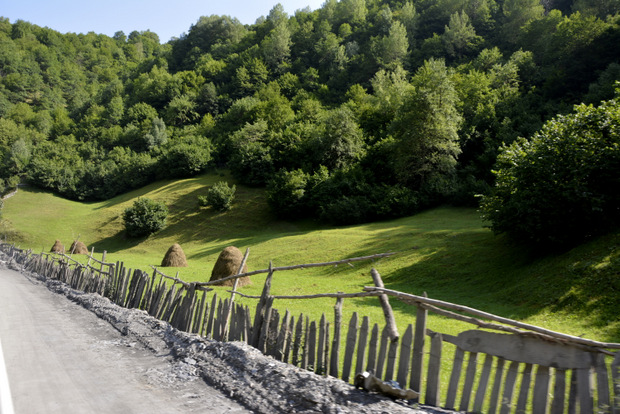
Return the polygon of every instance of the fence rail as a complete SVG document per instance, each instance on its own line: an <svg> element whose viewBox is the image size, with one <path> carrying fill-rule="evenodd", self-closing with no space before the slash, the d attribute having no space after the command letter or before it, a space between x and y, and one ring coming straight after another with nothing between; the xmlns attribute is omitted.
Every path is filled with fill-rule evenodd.
<svg viewBox="0 0 620 414"><path fill-rule="evenodd" d="M102 295L121 306L141 309L181 330L220 340L244 341L276 359L322 374L352 382L356 374L367 371L384 381L397 381L401 388L420 392L419 403L456 410L491 413L576 413L620 413L620 344L594 341L552 331L459 305L384 288L379 272L372 269L375 286L365 287L364 292L287 296L271 296L271 281L275 271L303 268L310 265L288 266L241 274L241 270L232 278L261 273L268 273L261 296L249 296L232 289L230 298L220 298L214 291L209 298L208 284L182 281L177 275L171 278L154 267L152 274L126 268L122 262L108 263L97 261L99 268L83 264L64 255L35 254L8 244L0 244L0 250L27 270L64 282L73 288ZM282 315L274 306L274 301L281 299L311 299L321 297L335 297L333 324L324 314L318 322L303 314L293 316L288 310ZM345 298L377 296L386 315L384 324L372 323L369 318L354 312L349 321L342 320L342 308ZM470 323L478 328L452 335L433 331L427 327L428 312ZM398 331L389 301L390 296L415 307L416 315L401 336ZM234 302L235 295L258 299L255 311ZM314 265L330 265L387 256L376 255ZM442 372L449 372L449 380L442 379Z"/></svg>

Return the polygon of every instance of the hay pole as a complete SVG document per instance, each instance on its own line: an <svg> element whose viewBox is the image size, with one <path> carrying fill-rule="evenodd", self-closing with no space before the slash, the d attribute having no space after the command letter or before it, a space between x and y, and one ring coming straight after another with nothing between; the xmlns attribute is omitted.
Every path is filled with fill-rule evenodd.
<svg viewBox="0 0 620 414"><path fill-rule="evenodd" d="M234 304L235 294L239 281L239 278L236 278L234 282L233 289L230 300L229 304L224 320L224 324L222 336L222 341L227 341L228 336L229 332L230 318ZM242 261L238 269L237 274L240 274L246 264L250 251L249 246L246 251Z"/></svg>
<svg viewBox="0 0 620 414"><path fill-rule="evenodd" d="M540 334L547 335L559 341L563 341L585 345L597 348L620 349L620 343L608 343L591 340L557 332L496 315L485 312L469 307L448 302L405 293L389 289L381 288L374 286L367 286L363 289L368 292L380 292L397 298L406 303L417 305L422 304L430 306L434 305L443 307L457 311L468 313L475 316L525 329ZM452 313L451 317L467 322L472 323L472 319ZM437 310L429 309L435 312ZM531 335L531 332L526 333ZM525 332L518 332L522 334Z"/></svg>
<svg viewBox="0 0 620 414"><path fill-rule="evenodd" d="M73 248L71 250L69 257L70 259L73 254L77 246L77 242L79 241L80 235L79 233L78 236L74 242L73 244Z"/></svg>
<svg viewBox="0 0 620 414"><path fill-rule="evenodd" d="M340 264L347 264L353 262L376 259L391 256L396 254L394 251L389 253L384 253L361 257L352 258L329 262L321 263L304 264L280 267L274 267L270 269L265 269L248 272L220 279L216 281L197 283L197 286L208 286L221 283L221 282L238 278L271 272L280 271L302 269L315 267L336 266Z"/></svg>
<svg viewBox="0 0 620 414"><path fill-rule="evenodd" d="M179 273L178 271L176 275L177 276L173 277L169 276L159 271L155 266L151 265L149 265L155 272L165 278L172 280L176 283L183 285L183 287L187 289L190 287L190 283L185 282L177 277Z"/></svg>
<svg viewBox="0 0 620 414"><path fill-rule="evenodd" d="M384 315L386 322L386 327L390 342L394 342L398 340L400 335L398 331L394 315L392 308L389 303L388 296L385 294L379 296L380 303L383 309ZM384 284L380 275L376 269L372 268L371 271L371 275L375 284L376 288L384 288Z"/></svg>
<svg viewBox="0 0 620 414"><path fill-rule="evenodd" d="M304 299L327 298L347 298L366 297L370 297L379 296L383 293L379 292L368 292L348 293L344 293L340 292L338 293L327 293L308 295L274 295L273 298L276 299ZM244 294L238 291L227 290L227 292L236 294L245 298L256 299L260 299L262 296Z"/></svg>

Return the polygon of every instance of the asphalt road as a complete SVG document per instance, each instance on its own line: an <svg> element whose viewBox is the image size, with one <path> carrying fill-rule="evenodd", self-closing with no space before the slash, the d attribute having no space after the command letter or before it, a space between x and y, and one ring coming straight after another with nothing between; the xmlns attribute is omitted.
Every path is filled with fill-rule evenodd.
<svg viewBox="0 0 620 414"><path fill-rule="evenodd" d="M11 414L11 407L16 414L95 413L145 413L149 414L202 412L209 413L244 413L249 411L207 385L192 368L191 363L178 362L166 354L158 355L125 337L109 324L65 297L49 291L43 283L12 270L0 269L0 371L4 362L6 370L0 373L0 410L4 414Z"/></svg>

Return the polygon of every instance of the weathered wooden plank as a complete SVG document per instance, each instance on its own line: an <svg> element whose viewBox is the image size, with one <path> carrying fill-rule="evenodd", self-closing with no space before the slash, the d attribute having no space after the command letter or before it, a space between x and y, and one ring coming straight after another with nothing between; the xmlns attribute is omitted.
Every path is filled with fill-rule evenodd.
<svg viewBox="0 0 620 414"><path fill-rule="evenodd" d="M399 339L397 338L395 339L389 340L388 349L387 359L386 364L386 371L384 377L384 381L392 381L394 376L396 360L399 346Z"/></svg>
<svg viewBox="0 0 620 414"><path fill-rule="evenodd" d="M441 333L432 332L431 335L431 345L428 370L428 373L426 385L425 404L432 406L439 406L440 402L440 376L443 340ZM418 392L421 390L413 390Z"/></svg>
<svg viewBox="0 0 620 414"><path fill-rule="evenodd" d="M413 327L410 323L401 339L401 347L400 352L399 363L396 380L403 389L407 388L407 384L408 372L410 365L412 348L413 336Z"/></svg>
<svg viewBox="0 0 620 414"><path fill-rule="evenodd" d="M504 388L502 400L500 408L500 414L510 414L512 407L512 403L516 380L518 374L518 370L519 362L512 361L509 365L504 383Z"/></svg>
<svg viewBox="0 0 620 414"><path fill-rule="evenodd" d="M516 414L525 414L527 410L527 402L530 389L531 382L532 364L525 364L523 372L522 377L517 404L516 410Z"/></svg>
<svg viewBox="0 0 620 414"><path fill-rule="evenodd" d="M484 353L513 361L567 369L578 368L589 368L591 364L589 353L574 346L546 341L531 337L513 334L505 334L476 330L470 330L461 333L456 337L455 344L466 351ZM446 336L446 340L451 339Z"/></svg>
<svg viewBox="0 0 620 414"><path fill-rule="evenodd" d="M170 296L169 300L166 306L166 310L162 318L163 321L169 322L172 316L176 309L181 298L182 290L183 289L179 289L175 294ZM175 287L174 286L170 289L174 289Z"/></svg>
<svg viewBox="0 0 620 414"><path fill-rule="evenodd" d="M554 388L553 399L551 407L551 414L563 414L565 410L565 403L566 381L566 370L562 369L556 369L554 377Z"/></svg>
<svg viewBox="0 0 620 414"><path fill-rule="evenodd" d="M305 319L304 332L304 340L302 349L301 364L302 369L308 369L309 344L309 335L310 325L309 318L307 315ZM314 367L312 365L312 370Z"/></svg>
<svg viewBox="0 0 620 414"><path fill-rule="evenodd" d="M334 307L334 335L331 350L331 357L329 363L330 366L329 371L331 376L338 377L339 361L339 355L341 334L342 320L342 309L344 298L338 298Z"/></svg>
<svg viewBox="0 0 620 414"><path fill-rule="evenodd" d="M213 339L218 341L221 340L222 318L222 313L225 301L220 298L218 301L217 307L215 313L212 336Z"/></svg>
<svg viewBox="0 0 620 414"><path fill-rule="evenodd" d="M289 335L288 331L289 327L289 323L290 313L287 309L283 318L281 325L280 331L277 338L276 344L275 353L274 357L279 361L283 361L284 357L284 352L286 340Z"/></svg>
<svg viewBox="0 0 620 414"><path fill-rule="evenodd" d="M367 365L366 370L367 371L374 374L376 373L376 367L377 363L376 361L379 330L378 324L374 323L371 333L371 337L369 343L369 353Z"/></svg>
<svg viewBox="0 0 620 414"><path fill-rule="evenodd" d="M590 372L589 368L580 368L576 369L577 383L577 395L580 411L579 409L580 414L588 414L593 412L593 400L591 379Z"/></svg>
<svg viewBox="0 0 620 414"><path fill-rule="evenodd" d="M292 354L292 364L296 366L300 364L302 359L299 352L302 345L303 323L303 312L299 317L296 324L295 329L295 335L293 345Z"/></svg>
<svg viewBox="0 0 620 414"><path fill-rule="evenodd" d="M486 354L475 397L474 401L473 412L483 412L484 399L486 395L488 387L493 360L493 356Z"/></svg>
<svg viewBox="0 0 620 414"><path fill-rule="evenodd" d="M460 380L461 373L464 357L464 352L462 348L457 347L455 353L451 375L446 399L446 408L450 410L455 410L455 405L456 397Z"/></svg>
<svg viewBox="0 0 620 414"><path fill-rule="evenodd" d="M274 357L275 359L276 353L276 349L277 339L279 332L279 326L281 317L278 310L272 307L268 330L267 333L265 343L266 354ZM273 304L270 305L273 306Z"/></svg>
<svg viewBox="0 0 620 414"><path fill-rule="evenodd" d="M292 349L293 337L295 330L295 318L291 314L289 321L288 330L288 334L285 342L283 358L282 361L288 363L290 359L291 349Z"/></svg>
<svg viewBox="0 0 620 414"><path fill-rule="evenodd" d="M205 337L213 338L213 326L215 322L215 317L217 308L217 304L218 298L216 293L213 293L213 297L212 297L209 315L207 322L207 328L205 333Z"/></svg>
<svg viewBox="0 0 620 414"><path fill-rule="evenodd" d="M309 326L307 343L308 347L307 366L309 370L315 371L316 367L316 353L317 329L316 322L312 321Z"/></svg>
<svg viewBox="0 0 620 414"><path fill-rule="evenodd" d="M377 378L383 379L383 371L385 364L387 355L387 351L389 340L389 326L386 325L382 331L380 342L379 354L377 358L376 373Z"/></svg>
<svg viewBox="0 0 620 414"><path fill-rule="evenodd" d="M578 398L577 393L577 370L571 370L570 385L569 395L568 408L568 414L575 414L577 411Z"/></svg>
<svg viewBox="0 0 620 414"><path fill-rule="evenodd" d="M364 365L366 353L366 349L368 340L369 326L369 319L366 315L362 318L362 322L360 330L357 351L355 374L361 373L365 371Z"/></svg>
<svg viewBox="0 0 620 414"><path fill-rule="evenodd" d="M204 310L206 299L206 292L203 291L203 292L199 301L199 307L198 305L196 309L196 313L194 316L194 324L192 328L192 333L196 333L200 334L200 332L204 315Z"/></svg>
<svg viewBox="0 0 620 414"><path fill-rule="evenodd" d="M620 352L617 352L613 361L611 365L611 370L613 383L614 395L614 401L613 405L615 414L620 413Z"/></svg>
<svg viewBox="0 0 620 414"><path fill-rule="evenodd" d="M257 347L261 352L266 353L267 350L266 345L268 340L270 324L272 315L273 307L272 309L273 301L273 297L269 296L265 304L264 311L265 312L263 322L262 320L262 325L258 328L259 332L259 342Z"/></svg>
<svg viewBox="0 0 620 414"><path fill-rule="evenodd" d="M324 360L325 362L324 375L329 375L329 367L328 360L329 362L330 340L330 322L327 322L326 325L325 333L324 352Z"/></svg>
<svg viewBox="0 0 620 414"><path fill-rule="evenodd" d="M597 381L596 385L598 405L598 413L612 413L612 408L609 390L609 384L607 367L606 367L604 354L600 353L592 356L597 359L595 368Z"/></svg>
<svg viewBox="0 0 620 414"><path fill-rule="evenodd" d="M460 404L460 411L468 411L469 406L474 383L477 365L477 353L471 352L469 355L465 378Z"/></svg>
<svg viewBox="0 0 620 414"><path fill-rule="evenodd" d="M549 367L541 366L537 367L535 383L533 394L532 405L533 412L540 413L545 413L547 410L548 401L549 385Z"/></svg>
<svg viewBox="0 0 620 414"><path fill-rule="evenodd" d="M424 350L428 311L419 306L417 309L413 350L411 365L410 383L409 387L418 392L421 388L421 382L423 370Z"/></svg>
<svg viewBox="0 0 620 414"><path fill-rule="evenodd" d="M353 356L355 351L356 342L358 334L358 316L357 312L354 312L348 326L344 362L343 367L342 378L345 382L349 382L353 360Z"/></svg>
<svg viewBox="0 0 620 414"><path fill-rule="evenodd" d="M255 317L252 332L252 339L250 343L253 347L258 347L261 335L261 326L263 326L263 320L265 313L264 308L270 294L271 283L273 275L272 264L270 262L270 269L265 281L262 293L256 308Z"/></svg>
<svg viewBox="0 0 620 414"><path fill-rule="evenodd" d="M502 358L498 358L496 368L492 390L491 395L489 407L489 414L496 414L497 408L499 401L500 392L504 370L505 360Z"/></svg>
<svg viewBox="0 0 620 414"><path fill-rule="evenodd" d="M324 357L325 353L326 339L326 318L323 312L319 324L319 330L317 346L317 354L316 367L315 372L319 374L325 374L325 362L326 362Z"/></svg>

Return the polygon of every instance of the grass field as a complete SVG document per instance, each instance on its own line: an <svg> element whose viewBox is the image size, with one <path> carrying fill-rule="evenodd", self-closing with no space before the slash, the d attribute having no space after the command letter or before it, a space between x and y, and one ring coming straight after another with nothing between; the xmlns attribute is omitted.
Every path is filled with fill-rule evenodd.
<svg viewBox="0 0 620 414"><path fill-rule="evenodd" d="M189 262L188 268L160 269L173 276L178 270L184 281L207 281L219 253L225 246L234 245L243 250L250 248L249 269L267 269L271 260L275 266L332 261L386 252L396 252L394 256L373 262L275 273L271 294L281 295L360 291L364 285L372 285L371 268L375 267L383 277L386 287L416 294L427 293L429 297L453 302L567 333L608 341L620 341L620 268L619 233L613 233L567 252L538 256L524 248L512 245L506 238L494 236L482 223L476 210L459 208L438 208L407 218L355 226L332 228L308 221L288 222L277 220L267 208L263 190L239 186L232 211L220 213L199 207L197 198L213 183L231 177L211 174L178 181L162 181L104 202L82 203L65 200L52 194L27 187L4 203L2 232L9 241L36 251L48 251L57 238L67 247L78 237L99 254L106 249L108 261L122 260L129 267L150 271L149 265L159 265L167 249L175 242L181 243ZM141 195L165 202L170 210L168 225L163 231L145 239L130 239L125 236L121 217L124 209ZM274 307L283 310L287 307L295 316L301 312L317 319L323 313L332 318L334 300L321 299L309 301L278 300ZM369 316L373 322L382 322L382 312L375 298L345 300L345 319L354 311ZM431 317L428 327L437 331L455 333L464 328L462 324L438 317ZM412 308L393 300L401 333L416 312ZM260 295L265 276L258 275L242 292ZM255 300L245 299L245 303L253 305Z"/></svg>

